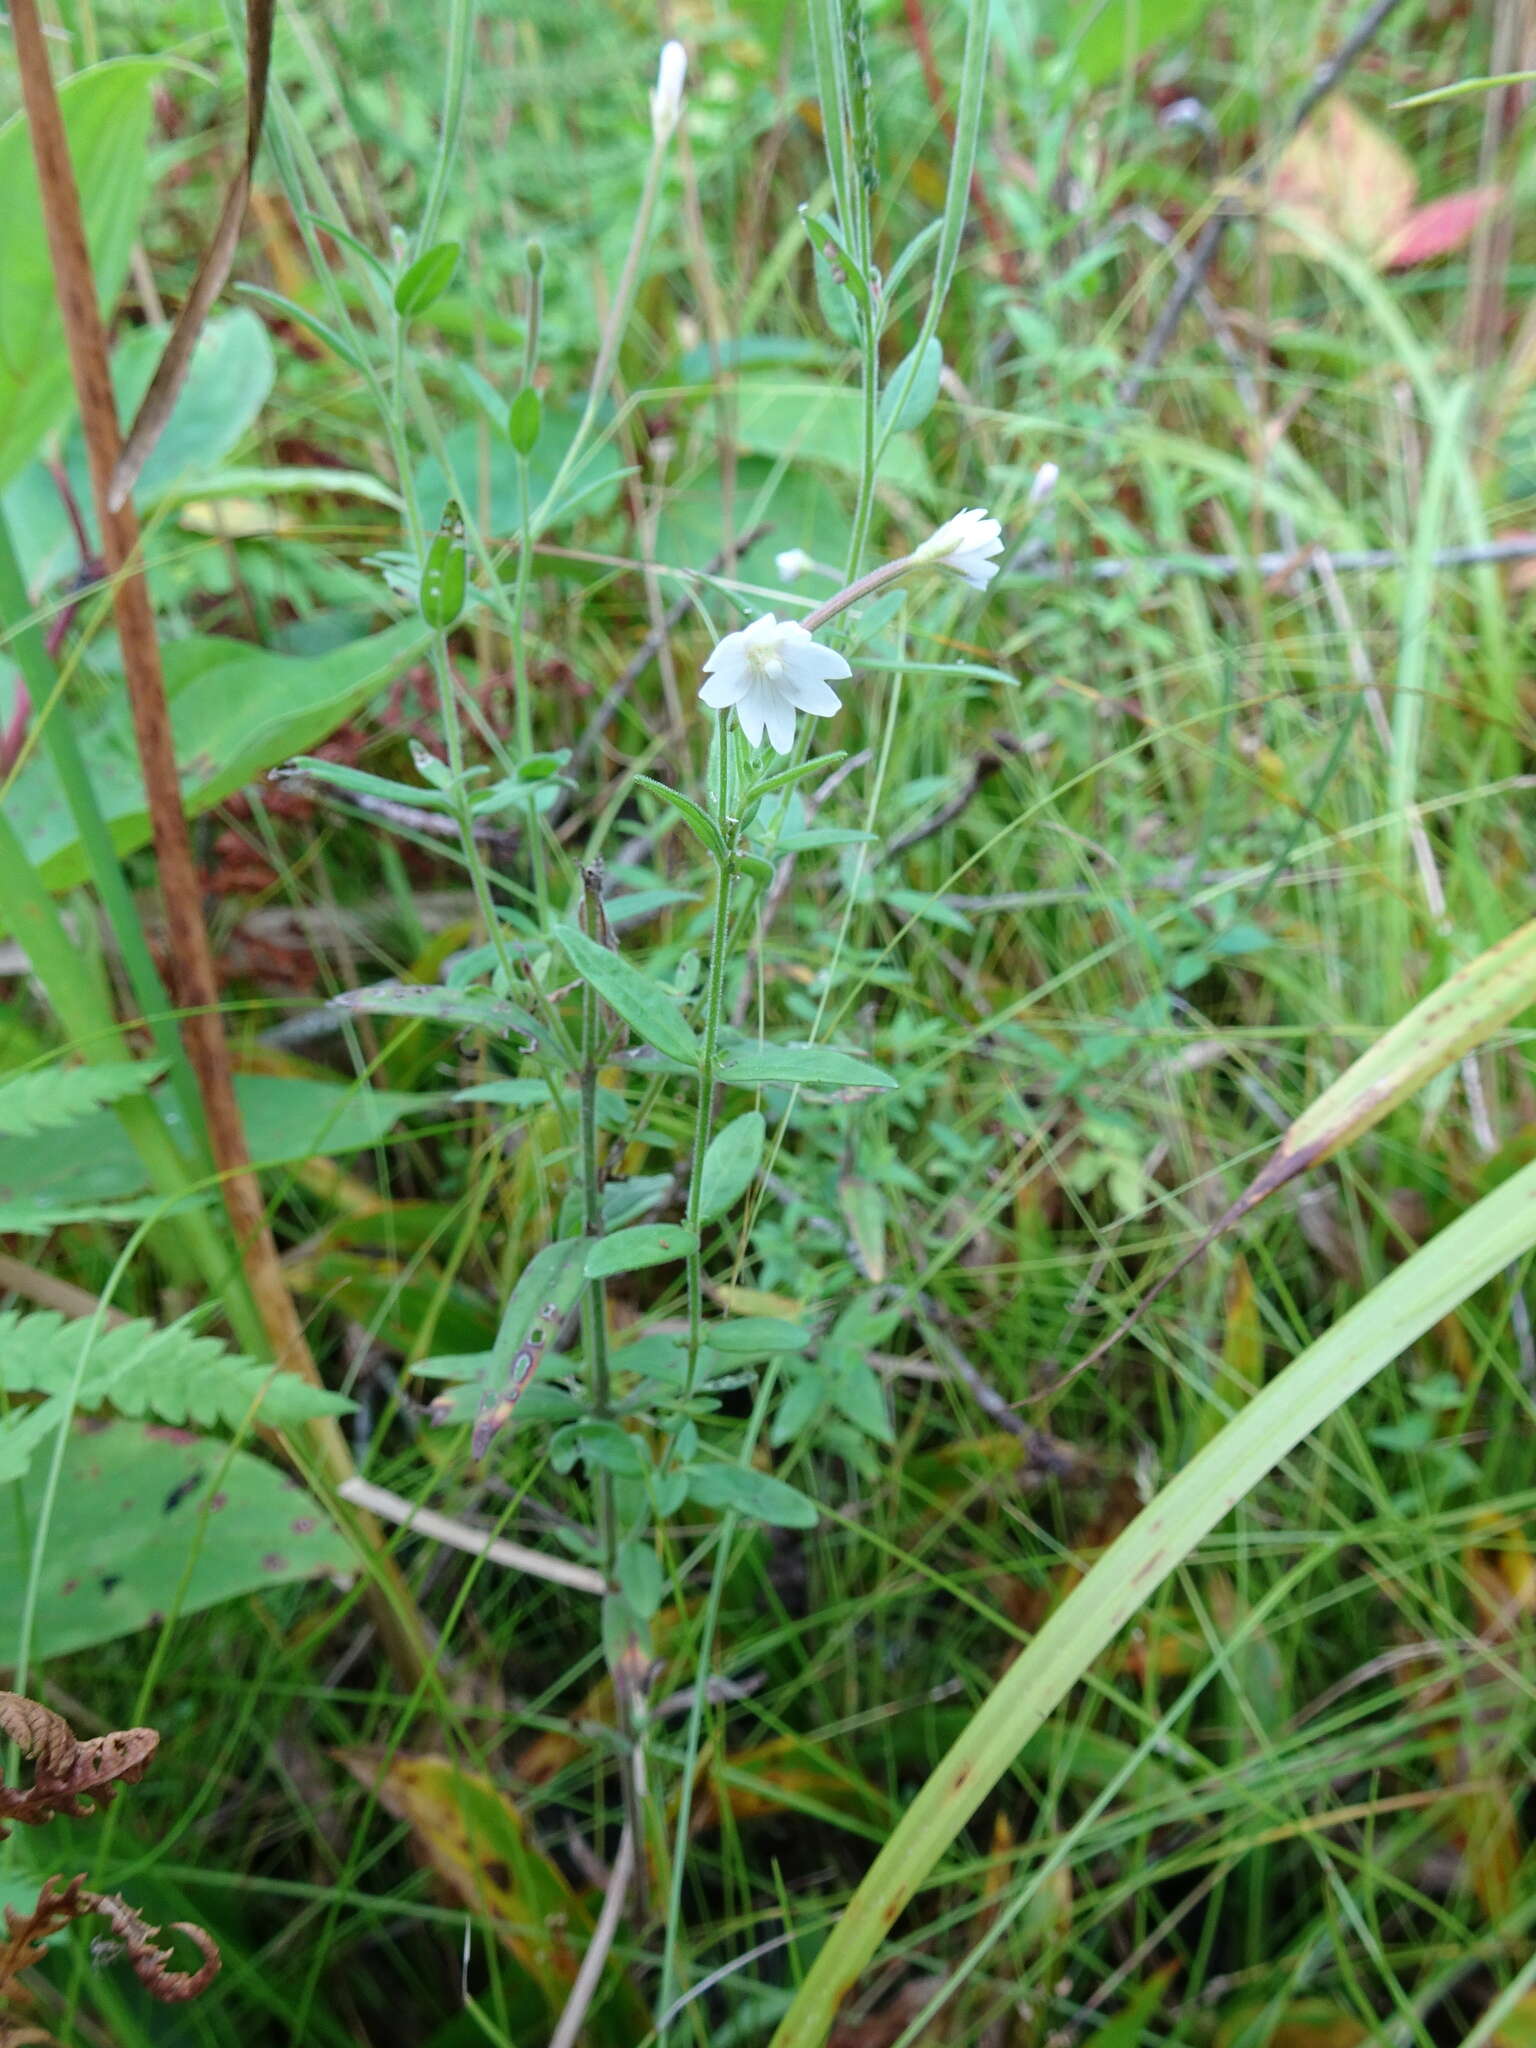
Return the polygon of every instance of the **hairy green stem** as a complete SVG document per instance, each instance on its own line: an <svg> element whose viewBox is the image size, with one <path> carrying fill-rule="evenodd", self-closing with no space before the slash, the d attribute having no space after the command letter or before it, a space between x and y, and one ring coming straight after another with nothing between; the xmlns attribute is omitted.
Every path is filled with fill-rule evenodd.
<svg viewBox="0 0 1536 2048"><path fill-rule="evenodd" d="M727 843L727 857L717 863L717 889L708 973L704 1034L699 1070L699 1085L685 1218L694 1245L686 1259L688 1316L686 1391L692 1394L702 1340L702 1250L699 1243L703 1164L709 1142L716 1088L715 1063L723 1005L725 967L728 953L730 906L734 872L730 851L737 832L731 815L730 760L732 739L726 715L717 724L718 784L716 813Z"/></svg>
<svg viewBox="0 0 1536 2048"><path fill-rule="evenodd" d="M581 1003L580 1134L584 1232L594 1241L603 1235L602 1189L596 1096L602 1039L599 999L591 984L583 981ZM597 1418L607 1420L612 1412L611 1376L608 1349L606 1280L600 1276L588 1279L583 1292L583 1332L593 1411ZM604 1468L598 1475L599 1534L604 1575L611 1585L616 1571L617 1537L613 1475ZM588 868L583 874L587 934L600 943L605 921L596 869Z"/></svg>

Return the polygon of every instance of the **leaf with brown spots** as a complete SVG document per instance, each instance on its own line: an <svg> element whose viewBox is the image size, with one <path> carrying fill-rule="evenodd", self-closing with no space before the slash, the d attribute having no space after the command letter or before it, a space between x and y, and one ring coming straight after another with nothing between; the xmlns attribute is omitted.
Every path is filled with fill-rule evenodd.
<svg viewBox="0 0 1536 2048"><path fill-rule="evenodd" d="M553 2014L562 2010L592 1931L591 1917L556 1864L541 1847L510 1792L439 1754L393 1755L369 1748L335 1751L334 1755L389 1813L411 1827L416 1846L454 1894L489 1924L548 2001ZM626 2048L646 2031L649 2020L630 1981L611 1961L605 1974L606 1994L593 2010L591 2039L603 2035L616 2048Z"/></svg>

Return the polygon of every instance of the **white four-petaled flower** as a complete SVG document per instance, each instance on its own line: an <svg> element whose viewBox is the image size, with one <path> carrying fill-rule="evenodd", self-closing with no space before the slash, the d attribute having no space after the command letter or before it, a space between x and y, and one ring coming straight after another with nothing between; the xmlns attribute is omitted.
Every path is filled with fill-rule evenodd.
<svg viewBox="0 0 1536 2048"><path fill-rule="evenodd" d="M984 591L999 567L994 558L1003 551L1000 523L981 508L961 510L915 551L915 559L952 570L977 590Z"/></svg>
<svg viewBox="0 0 1536 2048"><path fill-rule="evenodd" d="M654 138L659 142L667 140L676 128L681 112L687 63L686 51L682 43L674 39L664 44L660 57L656 85L651 94L651 113Z"/></svg>
<svg viewBox="0 0 1536 2048"><path fill-rule="evenodd" d="M796 711L828 716L841 708L840 700L828 684L851 676L849 665L840 654L819 644L804 627L793 621L779 622L770 612L721 640L704 664L707 679L700 692L701 701L715 710L735 709L748 743L757 746L765 731L777 754L787 754L792 746Z"/></svg>

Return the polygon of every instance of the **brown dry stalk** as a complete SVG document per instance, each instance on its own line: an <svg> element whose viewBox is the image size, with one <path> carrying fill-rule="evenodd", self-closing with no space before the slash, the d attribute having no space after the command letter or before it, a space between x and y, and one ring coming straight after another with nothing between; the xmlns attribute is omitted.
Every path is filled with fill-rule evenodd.
<svg viewBox="0 0 1536 2048"><path fill-rule="evenodd" d="M77 187L35 0L18 0L10 9L18 67L42 201L55 285L81 417L166 914L173 993L182 1014L182 1032L200 1094L208 1138L247 1283L277 1364L319 1385L321 1381L283 1274L243 1132L220 1011L217 982L183 807L156 627L143 570L140 529L132 501L114 509L111 488L123 444L110 378L106 331L98 305ZM401 1680L414 1685L425 1668L426 1654L408 1594L374 1524L363 1531L372 1545L380 1578L368 1586L373 1617ZM308 1426L322 1467L336 1485L355 1469L336 1419L327 1417Z"/></svg>

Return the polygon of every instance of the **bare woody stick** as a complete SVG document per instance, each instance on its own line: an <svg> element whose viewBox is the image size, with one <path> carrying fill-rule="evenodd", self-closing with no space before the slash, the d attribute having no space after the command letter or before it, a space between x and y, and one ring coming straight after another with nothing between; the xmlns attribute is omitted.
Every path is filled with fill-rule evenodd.
<svg viewBox="0 0 1536 2048"><path fill-rule="evenodd" d="M1144 347L1117 389L1120 403L1132 406L1166 354L1184 312L1201 286L1235 213L1228 206L1219 206L1205 222ZM1354 29L1315 73L1291 113L1282 133L1292 137L1372 42L1401 0L1373 0ZM1243 174L1250 187L1259 183L1273 158L1266 154L1256 159Z"/></svg>
<svg viewBox="0 0 1536 2048"><path fill-rule="evenodd" d="M197 1082L211 1149L249 1290L277 1364L319 1385L320 1379L269 1231L235 1096L214 968L183 808L156 627L143 573L139 525L131 501L114 508L111 485L123 444L109 373L107 342L86 241L80 202L35 0L14 0L10 14L58 301L85 440L164 901L172 969L187 1051ZM377 1553L369 1603L379 1632L402 1682L418 1683L429 1658L411 1602L376 1525L359 1525ZM309 1424L311 1440L328 1479L337 1485L353 1473L352 1456L333 1416Z"/></svg>

